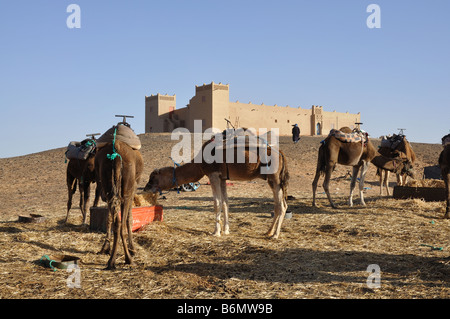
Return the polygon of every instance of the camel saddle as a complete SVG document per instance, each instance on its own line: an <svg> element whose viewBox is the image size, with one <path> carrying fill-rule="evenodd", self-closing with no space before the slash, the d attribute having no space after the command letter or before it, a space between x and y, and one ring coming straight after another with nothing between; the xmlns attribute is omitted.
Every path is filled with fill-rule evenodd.
<svg viewBox="0 0 450 319"><path fill-rule="evenodd" d="M101 136L97 140L97 147L102 148L109 143L113 143L114 139L125 143L135 150L139 150L141 147L141 143L139 137L135 133L129 126L120 123L112 127L108 130Z"/></svg>
<svg viewBox="0 0 450 319"><path fill-rule="evenodd" d="M392 136L383 136L381 140L381 144L380 147L386 147L395 150L398 145L402 142L405 136L403 135L392 134L394 135Z"/></svg>
<svg viewBox="0 0 450 319"><path fill-rule="evenodd" d="M74 141L70 142L65 153L67 159L72 159L85 160L88 158L90 154L95 154L96 148L96 141L93 139L86 139L81 142Z"/></svg>
<svg viewBox="0 0 450 319"><path fill-rule="evenodd" d="M329 136L333 136L337 139L343 142L348 143L364 143L364 145L367 141L367 133L364 133L360 131L356 131L351 133L345 133L341 131L333 129L331 129L329 135Z"/></svg>

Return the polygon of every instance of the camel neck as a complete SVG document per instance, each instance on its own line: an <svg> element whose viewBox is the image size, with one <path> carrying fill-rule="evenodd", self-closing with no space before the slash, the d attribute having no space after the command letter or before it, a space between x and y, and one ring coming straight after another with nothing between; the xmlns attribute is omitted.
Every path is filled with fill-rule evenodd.
<svg viewBox="0 0 450 319"><path fill-rule="evenodd" d="M396 160L391 158L386 157L378 153L371 161L373 164L379 168L391 171L395 171L398 167L398 164Z"/></svg>
<svg viewBox="0 0 450 319"><path fill-rule="evenodd" d="M193 182L196 182L201 179L204 175L203 171L201 169L201 164L197 163L186 163L186 164L176 167L174 173L174 179L176 180L176 184L180 185Z"/></svg>

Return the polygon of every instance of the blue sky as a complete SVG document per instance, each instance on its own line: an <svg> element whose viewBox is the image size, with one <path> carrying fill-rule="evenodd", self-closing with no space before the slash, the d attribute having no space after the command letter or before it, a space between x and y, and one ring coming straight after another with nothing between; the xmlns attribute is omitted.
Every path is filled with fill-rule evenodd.
<svg viewBox="0 0 450 319"><path fill-rule="evenodd" d="M374 137L397 132L397 128L405 128L408 139L414 142L438 143L450 129L450 0L383 1L343 0L278 1L226 0L142 1L62 0L6 1L0 0L0 104L2 123L0 127L0 157L17 156L65 146L71 141L83 139L87 133L104 132L118 121L114 114L130 114L136 117L130 121L136 133L144 133L145 94L177 94L177 108L184 107L195 92L195 86L214 81L230 84L230 101L309 107L321 104L326 110L342 112L361 112L363 128ZM367 6L373 2L381 8L381 29L371 29L366 26ZM68 29L66 7L73 2L81 7L81 29Z"/></svg>

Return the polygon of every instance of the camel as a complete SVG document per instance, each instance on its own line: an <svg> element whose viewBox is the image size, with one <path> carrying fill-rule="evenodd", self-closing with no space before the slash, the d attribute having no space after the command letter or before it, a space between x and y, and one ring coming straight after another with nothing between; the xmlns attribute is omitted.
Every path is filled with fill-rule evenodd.
<svg viewBox="0 0 450 319"><path fill-rule="evenodd" d="M159 169L155 169L151 174L148 182L144 189L145 192L150 192L154 193L173 188L185 183L196 182L206 175L210 181L214 201L215 221L215 229L213 235L220 237L222 232L221 223L221 208L223 211L224 217L223 234L229 234L228 199L226 184L226 180L237 180L246 181L261 178L267 180L269 185L273 192L275 211L272 224L269 229L266 235L271 238L275 239L279 237L281 227L287 207L286 199L287 195L287 187L289 176L286 159L285 155L281 151L266 145L262 146L270 157L272 153L278 161L278 166L273 173L266 173L267 165L264 164L266 161L258 156L256 162L250 160L252 150L247 143L245 147L240 148L244 155L246 161L237 161L239 147L235 146L234 157L233 161L226 161L226 152L223 152L223 159L222 163L214 162L209 164L202 155L201 163L196 163L192 161L178 167L166 167ZM203 144L202 152L210 142L210 140Z"/></svg>
<svg viewBox="0 0 450 319"><path fill-rule="evenodd" d="M387 188L386 189L387 195L390 196L389 181L390 172L391 171L380 168L377 167L377 170L376 175L379 176L380 184L380 196L383 196L383 187ZM383 153L379 152L384 156L393 159L400 159L406 161L412 165L411 161L407 158L405 153L396 150L388 152L387 150L382 150ZM396 174L397 178L397 185L401 185L399 178L402 179L399 174Z"/></svg>
<svg viewBox="0 0 450 319"><path fill-rule="evenodd" d="M415 163L416 157L411 145L404 135L397 135L402 141L393 148L383 146L378 149L378 151L381 155L392 158L399 157L403 159L409 160L411 166ZM380 178L380 195L383 195L383 186L385 186L387 191L387 195L390 196L390 191L388 185L389 176L390 172L379 168L377 170L377 174ZM409 175L407 174L396 174L397 178L397 186L405 186Z"/></svg>
<svg viewBox="0 0 450 319"><path fill-rule="evenodd" d="M90 154L86 160L76 159L70 159L67 166L66 175L66 182L68 190L67 212L66 217L64 222L67 223L72 203L72 198L76 190L78 184L80 195L80 207L83 218L82 225L86 224L87 214L89 207L90 188L91 184L96 182L94 164L94 154ZM97 207L99 199L100 191L98 187L96 187L95 196L93 207Z"/></svg>
<svg viewBox="0 0 450 319"><path fill-rule="evenodd" d="M365 176L367 172L370 162L376 166L397 173L406 173L411 174L410 167L408 163L400 159L393 159L385 157L378 153L366 134L366 141L358 142L342 142L334 136L330 135L322 142L319 150L317 166L315 177L312 184L313 190L313 201L312 205L316 207L316 192L318 181L321 175L325 174L323 185L325 191L332 208L336 208L331 198L329 190L329 183L331 175L337 163L339 164L353 167L352 179L350 185L349 206L353 206L353 192L359 170L361 169L359 188L361 205L365 205L363 193ZM344 127L339 130L344 133L352 133L352 129Z"/></svg>
<svg viewBox="0 0 450 319"><path fill-rule="evenodd" d="M446 190L446 211L444 215L446 219L450 218L450 192L449 188L450 180L450 133L442 138L442 143L444 148L439 157L439 165L441 169L441 174L443 178Z"/></svg>
<svg viewBox="0 0 450 319"><path fill-rule="evenodd" d="M110 253L110 259L108 260L107 269L115 269L115 264L119 234L122 240L125 256L125 264L133 264L132 257L134 250L131 227L132 219L131 212L133 200L143 169L143 159L141 153L123 142L116 140L115 143L108 143L97 151L95 159L95 168L98 182L101 187L102 193L102 198L107 202L109 214L108 214L106 238L100 253ZM114 222L114 237L112 251L110 248L111 226ZM119 209L122 217L118 218Z"/></svg>

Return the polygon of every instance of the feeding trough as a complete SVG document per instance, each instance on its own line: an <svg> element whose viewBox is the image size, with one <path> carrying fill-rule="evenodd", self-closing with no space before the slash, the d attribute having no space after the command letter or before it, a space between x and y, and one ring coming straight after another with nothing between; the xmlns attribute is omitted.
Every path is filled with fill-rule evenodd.
<svg viewBox="0 0 450 319"><path fill-rule="evenodd" d="M394 188L393 197L396 199L404 199L415 198L422 199L426 201L444 201L446 197L444 183L442 180L424 179L425 180L413 181L407 184L407 186L395 186Z"/></svg>
<svg viewBox="0 0 450 319"><path fill-rule="evenodd" d="M133 219L131 228L133 232L137 231L146 225L154 221L163 221L163 207L158 205L153 206L135 207L131 209L132 215L132 219ZM106 232L106 225L108 214L108 207L90 207L90 229L94 231L99 231ZM120 217L120 213L118 216Z"/></svg>

